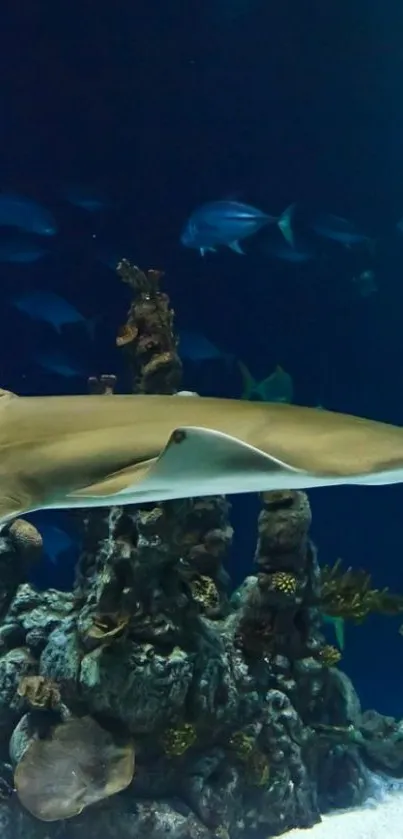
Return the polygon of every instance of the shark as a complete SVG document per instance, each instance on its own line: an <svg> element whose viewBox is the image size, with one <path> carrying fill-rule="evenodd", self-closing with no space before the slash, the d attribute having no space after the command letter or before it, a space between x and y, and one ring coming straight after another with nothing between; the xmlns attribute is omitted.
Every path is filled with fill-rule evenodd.
<svg viewBox="0 0 403 839"><path fill-rule="evenodd" d="M25 513L41 509L83 508L124 505L210 495L256 492L283 489L305 489L346 484L375 485L403 482L403 428L359 417L294 405L181 395L181 399L167 395L16 396L7 391L0 391L0 526Z"/></svg>

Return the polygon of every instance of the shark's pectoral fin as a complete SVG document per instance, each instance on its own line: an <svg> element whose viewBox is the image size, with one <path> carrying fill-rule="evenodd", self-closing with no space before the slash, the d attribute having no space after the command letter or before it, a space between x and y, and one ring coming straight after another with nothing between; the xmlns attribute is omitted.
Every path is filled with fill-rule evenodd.
<svg viewBox="0 0 403 839"><path fill-rule="evenodd" d="M21 490L17 487L10 492L10 486L7 486L7 493L3 496L0 495L0 529L8 522L26 512L31 508L33 499L25 491Z"/></svg>

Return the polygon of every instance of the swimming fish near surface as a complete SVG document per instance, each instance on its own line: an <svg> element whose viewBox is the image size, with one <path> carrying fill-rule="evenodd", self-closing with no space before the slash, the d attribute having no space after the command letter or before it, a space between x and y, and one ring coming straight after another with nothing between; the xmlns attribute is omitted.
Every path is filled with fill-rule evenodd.
<svg viewBox="0 0 403 839"><path fill-rule="evenodd" d="M94 338L95 330L99 319L97 317L88 319L83 316L73 305L59 295L49 291L36 289L15 295L10 302L14 307L34 320L45 322L54 328L57 332L61 333L63 327L67 325L80 325L85 327L91 339Z"/></svg>
<svg viewBox="0 0 403 839"><path fill-rule="evenodd" d="M403 428L352 416L291 405L199 397L117 395L107 399L103 396L19 397L1 390L0 401L0 523L6 523L21 514L40 509L87 508L211 495L351 484L390 484L403 482Z"/></svg>
<svg viewBox="0 0 403 839"><path fill-rule="evenodd" d="M57 232L57 225L55 219L49 210L34 200L20 194L2 192L0 195L0 226L15 227L28 232L43 236L54 236Z"/></svg>
<svg viewBox="0 0 403 839"><path fill-rule="evenodd" d="M237 253L244 254L239 242L249 237L256 233L264 227L271 224L277 224L286 241L292 247L294 243L292 223L295 207L293 203L279 217L271 216L248 204L232 200L222 200L204 204L193 211L186 223L181 235L181 242L184 246L199 250L203 257L207 251L215 251L218 246L226 246Z"/></svg>

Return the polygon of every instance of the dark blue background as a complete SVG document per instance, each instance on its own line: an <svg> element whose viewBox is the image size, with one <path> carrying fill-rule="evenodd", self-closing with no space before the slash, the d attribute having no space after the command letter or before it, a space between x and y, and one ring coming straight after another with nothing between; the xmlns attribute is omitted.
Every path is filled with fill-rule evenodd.
<svg viewBox="0 0 403 839"><path fill-rule="evenodd" d="M129 301L128 292L95 257L98 244L122 243L141 267L161 267L181 325L202 330L218 344L241 358L262 378L279 362L294 376L297 403L316 404L403 424L402 352L403 246L394 226L403 213L403 8L382 2L274 2L243 0L244 11L230 19L230 1L141 0L110 3L15 3L4 10L0 56L0 140L2 184L40 199L54 211L61 228L51 258L30 267L1 266L0 383L20 393L85 392L86 386L38 373L31 356L44 331L8 307L13 291L31 287L50 288L66 295L85 315L103 315L95 349L75 330L66 330L65 346L80 354L91 373L118 372L120 391L129 387L114 340ZM274 214L296 199L308 213L318 208L351 218L377 241L372 256L320 243L317 261L297 266L268 259L257 239L243 259L227 251L201 260L195 252L180 249L178 237L185 218L198 202L234 195ZM402 488L313 491L314 535L323 563L342 556L347 564L363 565L373 573L375 585L403 591ZM354 678L365 704L401 716L403 701L403 640L397 632L398 621L372 619L363 627L348 627L344 667ZM61 199L61 182L99 183L118 207L112 214L94 218L70 207ZM185 386L207 393L236 396L241 392L238 378L212 363L203 373L187 368ZM251 570L255 500L247 498L234 559L234 580ZM360 298L350 280L358 269L374 268L380 292L367 299Z"/></svg>

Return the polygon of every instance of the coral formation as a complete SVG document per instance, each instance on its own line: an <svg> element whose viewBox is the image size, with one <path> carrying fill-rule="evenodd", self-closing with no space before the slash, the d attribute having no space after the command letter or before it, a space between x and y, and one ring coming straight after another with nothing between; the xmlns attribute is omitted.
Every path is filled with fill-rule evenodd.
<svg viewBox="0 0 403 839"><path fill-rule="evenodd" d="M168 729L162 736L162 743L165 754L171 757L183 755L188 749L196 743L197 739L197 735L194 725L185 722L181 727Z"/></svg>
<svg viewBox="0 0 403 839"><path fill-rule="evenodd" d="M60 691L58 685L50 680L40 676L24 676L19 683L17 691L19 696L25 698L31 708L56 710L60 704L61 698Z"/></svg>
<svg viewBox="0 0 403 839"><path fill-rule="evenodd" d="M307 494L297 490L264 493L258 520L254 571L231 596L229 575L225 569L233 538L230 503L222 496L71 513L81 528L82 545L73 592L41 591L26 582L27 569L42 547L40 534L26 522L16 521L0 534L0 832L3 839L119 839L162 839L265 839L295 827L310 827L332 806L345 807L362 802L368 789L368 767L403 776L403 732L399 723L372 712L362 713L353 685L339 667L340 651L326 644L322 632L322 614L361 621L371 611L394 615L403 610L403 598L373 588L368 573L320 566L310 537L311 511ZM134 392L175 394L181 386L182 369L169 299L160 289L162 272L144 272L122 259L117 272L134 292L127 323L120 329L116 341L129 361ZM117 377L107 374L89 379L89 392L113 398ZM18 799L12 798L13 774Z"/></svg>
<svg viewBox="0 0 403 839"><path fill-rule="evenodd" d="M119 331L116 342L118 346L125 346L132 372L134 392L153 393L173 393L179 388L182 372L182 365L177 350L177 341L173 330L174 312L170 309L168 296L160 291L160 281L163 276L163 271L149 270L146 274L123 258L117 267L118 274L125 283L129 284L135 293L135 298L128 315L128 321Z"/></svg>
<svg viewBox="0 0 403 839"><path fill-rule="evenodd" d="M345 572L341 572L341 560L339 559L332 567L327 565L321 569L320 607L325 614L361 622L371 613L377 613L385 615L396 615L403 612L403 596L391 593L387 587L381 590L372 588L371 575L361 569L348 568Z"/></svg>

